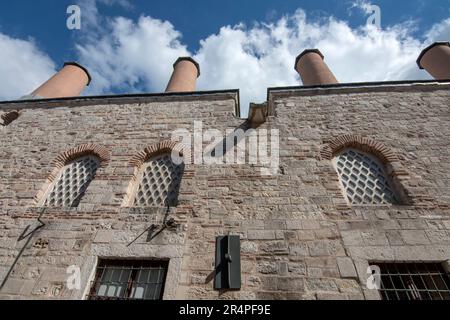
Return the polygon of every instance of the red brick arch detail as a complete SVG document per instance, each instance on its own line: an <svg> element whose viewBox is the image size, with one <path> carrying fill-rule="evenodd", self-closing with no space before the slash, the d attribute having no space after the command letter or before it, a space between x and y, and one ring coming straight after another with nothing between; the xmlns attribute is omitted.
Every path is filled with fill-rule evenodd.
<svg viewBox="0 0 450 320"><path fill-rule="evenodd" d="M6 126L8 125L19 117L19 112L17 111L11 111L9 112L3 113L0 117L2 121L1 124L1 125Z"/></svg>
<svg viewBox="0 0 450 320"><path fill-rule="evenodd" d="M50 175L49 179L50 181L54 180L61 169L71 161L83 156L90 155L97 156L100 160L100 166L104 167L109 160L110 156L108 149L102 146L95 144L82 144L61 153L58 157L53 160L52 164L54 167L54 169Z"/></svg>
<svg viewBox="0 0 450 320"><path fill-rule="evenodd" d="M136 167L140 167L150 158L164 153L176 151L185 158L190 159L191 155L189 148L183 144L179 142L171 140L165 140L160 142L159 142L149 146L132 157L130 164Z"/></svg>
<svg viewBox="0 0 450 320"><path fill-rule="evenodd" d="M350 134L348 135L344 135L334 138L325 145L320 152L321 158L327 160L331 160L337 153L346 148L350 148L352 147L372 154L378 157L384 164L398 162L399 158L391 149L380 142L367 138L357 135Z"/></svg>
<svg viewBox="0 0 450 320"><path fill-rule="evenodd" d="M54 168L50 174L46 182L42 188L37 194L34 199L34 204L38 205L43 202L46 191L52 184L58 175L61 169L71 161L83 156L90 155L97 156L100 160L100 167L104 167L110 159L109 151L105 147L90 143L92 144L83 144L70 149L63 152L55 158L52 162Z"/></svg>
<svg viewBox="0 0 450 320"><path fill-rule="evenodd" d="M190 160L187 164L192 163L192 155L189 148L183 144L179 142L171 140L165 140L160 142L153 144L145 148L132 157L130 164L135 167L135 171L133 176L130 182L125 195L122 206L126 207L132 205L131 203L132 199L131 198L134 188L137 187L139 171L144 163L151 158L165 153L171 153L174 151L179 152L179 155L186 159Z"/></svg>

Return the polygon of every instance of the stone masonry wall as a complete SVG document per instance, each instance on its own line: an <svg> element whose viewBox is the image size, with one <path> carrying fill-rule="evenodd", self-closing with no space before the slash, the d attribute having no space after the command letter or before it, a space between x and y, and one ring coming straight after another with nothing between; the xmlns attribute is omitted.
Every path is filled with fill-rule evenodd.
<svg viewBox="0 0 450 320"><path fill-rule="evenodd" d="M20 250L26 248L0 292L0 299L82 299L88 291L98 258L151 258L170 259L164 299L379 299L378 292L365 289L368 263L380 261L422 261L445 262L450 260L450 166L449 129L450 85L427 84L418 86L396 86L380 88L339 88L327 90L271 90L269 94L270 117L259 129L280 129L280 167L277 175L262 176L255 165L187 165L180 189L179 205L175 208L126 208L123 203L136 169L129 161L145 148L169 139L173 130L183 128L192 130L194 121L201 120L204 127L222 130L244 126L245 120L234 116L236 93L174 96L68 100L2 105L0 112L19 111L19 118L6 126L0 126L0 280L4 279ZM387 164L404 196L404 206L349 206L340 190L337 175L329 159L324 159L323 152L336 138L349 134L366 137L384 144L399 158L398 163ZM65 151L83 144L94 144L105 148L109 154L77 208L39 208L39 199L54 168L54 160ZM213 290L215 235L240 234L242 257L242 290L219 292ZM160 224L166 214L176 219L177 227L165 230L149 242L145 234L129 246L133 240L153 223ZM66 268L71 265L81 266L82 290L68 290ZM37 226L40 213L46 225L28 239L19 240L27 225Z"/></svg>

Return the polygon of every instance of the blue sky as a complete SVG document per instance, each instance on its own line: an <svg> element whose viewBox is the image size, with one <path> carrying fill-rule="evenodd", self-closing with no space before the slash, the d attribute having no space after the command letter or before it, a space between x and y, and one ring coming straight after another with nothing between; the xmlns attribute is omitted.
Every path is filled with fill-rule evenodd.
<svg viewBox="0 0 450 320"><path fill-rule="evenodd" d="M271 86L300 84L298 76L293 69L294 56L307 47L319 47L325 55L326 60L341 82L393 80L428 78L425 73L417 70L413 62L424 45L437 40L450 40L450 0L375 1L357 0L296 1L292 0L229 0L225 1L129 0L18 0L0 2L0 59L10 61L6 67L2 62L0 85L0 99L10 99L29 92L38 83L55 71L65 61L80 61L92 71L95 80L85 94L162 91L171 73L171 64L177 55L190 54L199 61L205 71L199 82L199 90L239 88L242 92L244 105L251 101L264 100L265 88ZM72 32L66 28L66 8L72 4L78 4L82 11L82 30ZM370 28L366 23L369 14L364 5L378 5L381 9L381 30ZM29 77L23 75L25 69Z"/></svg>

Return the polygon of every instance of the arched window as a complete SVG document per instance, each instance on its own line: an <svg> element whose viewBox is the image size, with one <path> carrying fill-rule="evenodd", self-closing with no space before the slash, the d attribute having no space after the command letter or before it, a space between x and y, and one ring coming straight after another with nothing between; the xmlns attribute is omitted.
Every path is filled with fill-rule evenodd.
<svg viewBox="0 0 450 320"><path fill-rule="evenodd" d="M75 159L66 164L61 170L54 183L51 187L45 201L44 206L51 207L77 207L82 197L90 183L94 177L97 170L100 165L100 160L97 156L91 155L86 155Z"/></svg>
<svg viewBox="0 0 450 320"><path fill-rule="evenodd" d="M136 184L131 196L132 199L131 206L140 207L163 206L177 206L178 193L184 169L184 163L178 165L173 162L171 157L171 153L165 153L153 157L143 163L137 177L138 184Z"/></svg>
<svg viewBox="0 0 450 320"><path fill-rule="evenodd" d="M340 182L344 190L345 195L351 204L394 204L398 203L395 194L388 176L382 163L377 158L372 155L356 149L346 148L336 155L333 162L338 174Z"/></svg>

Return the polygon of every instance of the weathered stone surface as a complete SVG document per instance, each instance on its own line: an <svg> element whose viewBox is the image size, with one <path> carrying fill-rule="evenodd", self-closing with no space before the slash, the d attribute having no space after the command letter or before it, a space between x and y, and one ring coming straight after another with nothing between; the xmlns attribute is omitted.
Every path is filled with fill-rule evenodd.
<svg viewBox="0 0 450 320"><path fill-rule="evenodd" d="M350 258L346 257L337 257L337 262L340 274L342 278L357 278L357 275L355 267L352 260Z"/></svg>
<svg viewBox="0 0 450 320"><path fill-rule="evenodd" d="M170 259L164 299L380 299L378 291L366 289L367 267L371 261L450 261L450 150L448 146L449 128L450 84L422 84L371 88L299 89L270 93L269 120L257 129L279 129L280 173L272 176L261 176L258 166L247 164L222 165L188 164L181 182L177 208L129 208L125 206L136 169L133 161L144 149L168 140L175 129L193 130L194 121L202 121L203 129L216 129L222 132L245 125L245 120L235 117L236 93L96 99L75 99L26 103L0 104L0 113L12 109L19 110L20 117L7 126L0 126L0 279L4 276L27 240L18 240L27 226L35 227L40 213L46 225L34 235L0 294L0 299L82 299L89 290L98 258L127 259ZM361 136L383 144L399 160L387 163L387 170L396 178L395 187L404 191L400 197L406 202L399 206L348 206L331 159L326 157L327 146L343 135ZM42 208L42 199L57 158L67 150L89 144L101 146L108 151L108 161L102 165L76 208ZM242 291L224 294L213 290L215 236L235 233L241 237ZM73 265L81 267L82 290L68 290L65 284L67 268ZM166 229L154 237L147 231L152 224L160 228L166 213L177 221L177 227Z"/></svg>
<svg viewBox="0 0 450 320"><path fill-rule="evenodd" d="M248 233L248 239L251 240L273 240L275 239L275 235L274 231L268 230L249 230Z"/></svg>

